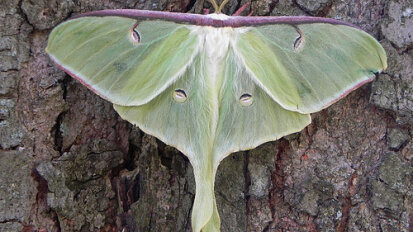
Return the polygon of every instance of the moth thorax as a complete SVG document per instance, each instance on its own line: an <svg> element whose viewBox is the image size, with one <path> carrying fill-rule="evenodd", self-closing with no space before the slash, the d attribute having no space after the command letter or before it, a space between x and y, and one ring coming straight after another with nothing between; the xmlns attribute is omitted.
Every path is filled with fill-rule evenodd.
<svg viewBox="0 0 413 232"><path fill-rule="evenodd" d="M231 28L221 28L207 27L204 32L201 36L203 36L204 45L205 53L206 51L208 57L214 59L218 61L224 58L225 58L226 54L227 54L230 43L231 38L233 38L234 30Z"/></svg>
<svg viewBox="0 0 413 232"><path fill-rule="evenodd" d="M230 16L220 13L221 14L214 13L210 14L209 14L206 16L216 20L227 20Z"/></svg>

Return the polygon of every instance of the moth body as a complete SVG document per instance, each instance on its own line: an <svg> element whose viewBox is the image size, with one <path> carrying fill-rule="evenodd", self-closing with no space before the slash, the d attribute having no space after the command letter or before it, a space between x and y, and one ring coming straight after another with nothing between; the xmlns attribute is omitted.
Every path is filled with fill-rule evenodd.
<svg viewBox="0 0 413 232"><path fill-rule="evenodd" d="M226 20L231 17L229 16L221 13L217 14L219 13L211 13L213 14L208 14L207 17L217 20Z"/></svg>
<svg viewBox="0 0 413 232"><path fill-rule="evenodd" d="M198 41L199 53L202 54L202 59L208 74L206 81L211 83L211 84L215 85L216 89L220 89L222 82L222 71L227 59L229 49L235 49L235 44L238 36L246 31L246 29L235 28L227 27L219 28L208 26L209 27L193 26L188 26L192 33L197 35ZM223 15L224 14L210 14L216 17Z"/></svg>
<svg viewBox="0 0 413 232"><path fill-rule="evenodd" d="M385 52L378 42L368 34L347 23L331 19L312 17L252 17L228 16L220 13L227 0L219 8L213 0L216 13L207 15L186 14L138 10L108 10L86 13L61 24L51 32L46 50L57 65L92 90L112 103L121 117L138 126L141 130L158 138L167 144L175 147L188 157L194 169L196 191L191 219L193 232L215 232L220 230L220 222L214 195L214 180L219 163L232 152L251 149L261 144L301 130L311 122L310 113L317 112L345 96L352 90L373 79L374 75L387 67Z"/></svg>

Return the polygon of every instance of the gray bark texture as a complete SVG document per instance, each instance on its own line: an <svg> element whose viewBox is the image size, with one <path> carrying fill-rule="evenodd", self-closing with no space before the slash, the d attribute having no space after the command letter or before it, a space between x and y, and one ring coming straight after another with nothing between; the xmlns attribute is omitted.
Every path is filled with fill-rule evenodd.
<svg viewBox="0 0 413 232"><path fill-rule="evenodd" d="M190 231L190 217L195 185L191 165L179 151L144 133L119 117L108 102L97 96L53 65L44 51L48 36L52 28L72 15L88 11L113 8L130 8L200 13L211 6L206 0L24 0L0 0L0 231ZM244 14L251 12L255 15L306 15L331 17L353 23L370 33L381 42L388 54L389 68L372 82L364 86L325 110L312 115L313 123L301 132L264 144L253 150L232 154L221 163L216 180L216 194L224 232L253 231L352 231L383 231L406 232L413 230L413 0L253 0ZM230 14L250 0L230 0L223 12Z"/></svg>

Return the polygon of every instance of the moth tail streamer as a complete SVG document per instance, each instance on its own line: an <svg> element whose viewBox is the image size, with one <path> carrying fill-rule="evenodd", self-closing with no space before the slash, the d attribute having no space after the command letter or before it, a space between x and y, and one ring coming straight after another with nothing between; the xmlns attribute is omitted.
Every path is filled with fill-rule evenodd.
<svg viewBox="0 0 413 232"><path fill-rule="evenodd" d="M194 173L196 185L196 190L194 203L192 209L191 222L192 220L192 232L220 232L220 220L217 208L214 190L215 171L212 171L212 167L207 167L210 165L206 165L199 168L194 168Z"/></svg>

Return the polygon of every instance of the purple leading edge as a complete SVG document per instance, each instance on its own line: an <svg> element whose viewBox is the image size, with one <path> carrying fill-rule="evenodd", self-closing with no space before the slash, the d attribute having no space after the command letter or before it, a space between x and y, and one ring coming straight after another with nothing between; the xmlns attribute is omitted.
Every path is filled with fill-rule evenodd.
<svg viewBox="0 0 413 232"><path fill-rule="evenodd" d="M75 16L71 19L80 17L95 16L99 17L108 16L117 16L135 19L158 19L202 26L225 27L232 27L253 26L271 24L292 24L290 25L308 23L324 23L345 25L357 28L358 27L350 23L340 21L335 19L327 18L303 16L252 16L248 17L242 16L228 16L228 19L214 19L206 15L182 13L155 11L130 9L116 9L114 10L105 10L89 12Z"/></svg>

